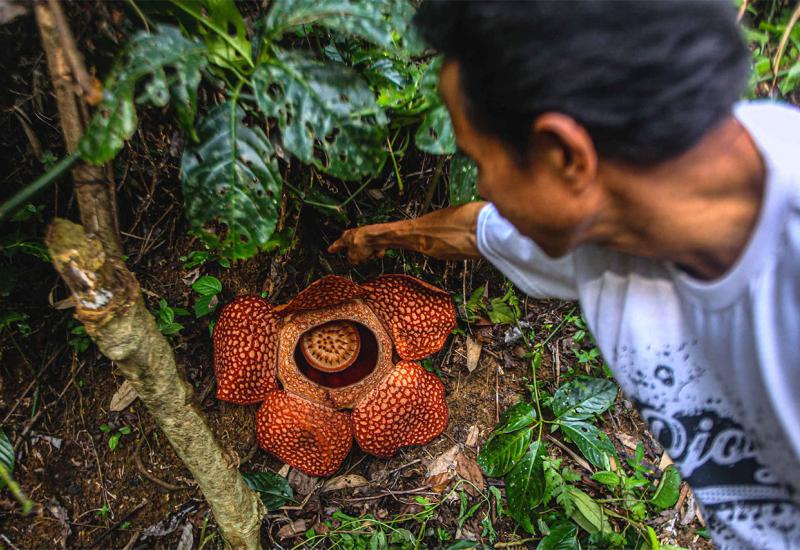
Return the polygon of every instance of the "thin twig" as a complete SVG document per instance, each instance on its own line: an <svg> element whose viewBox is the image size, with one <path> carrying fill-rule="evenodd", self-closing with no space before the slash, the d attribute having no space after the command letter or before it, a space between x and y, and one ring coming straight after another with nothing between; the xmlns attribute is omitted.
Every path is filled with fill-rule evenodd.
<svg viewBox="0 0 800 550"><path fill-rule="evenodd" d="M778 73L784 52L793 28L800 18L800 0L796 6L781 38L777 52L772 66L773 74L773 79L771 87L771 91L774 90L778 77Z"/></svg>
<svg viewBox="0 0 800 550"><path fill-rule="evenodd" d="M81 55L78 50L73 36L70 30L62 8L58 0L48 0L48 5L53 15L54 22L59 34L63 49L73 77L81 89L86 100L91 105L98 105L102 99L102 89L98 82L92 77L91 77L86 69Z"/></svg>
<svg viewBox="0 0 800 550"><path fill-rule="evenodd" d="M141 436L134 453L135 464L139 472L148 479L157 485L169 491L176 491L191 488L190 486L186 485L180 486L172 484L161 479L147 471L141 458L141 449L146 437L152 432L152 428L148 433Z"/></svg>

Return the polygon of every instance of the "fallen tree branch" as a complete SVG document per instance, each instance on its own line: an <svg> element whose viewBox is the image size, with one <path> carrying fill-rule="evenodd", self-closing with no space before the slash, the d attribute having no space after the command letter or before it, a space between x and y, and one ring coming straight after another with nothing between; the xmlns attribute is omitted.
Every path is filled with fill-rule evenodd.
<svg viewBox="0 0 800 550"><path fill-rule="evenodd" d="M55 92L60 122L68 153L74 153L85 128L88 117L85 106L75 92L76 88L72 71L68 59L82 66L82 60L76 52L68 55L66 50L75 48L74 41L66 26L58 28L55 15L48 5L40 2L35 4L35 14ZM78 162L72 170L74 189L80 211L82 224L91 233L98 235L107 251L113 255L121 257L123 253L119 238L115 191L110 172L101 167Z"/></svg>
<svg viewBox="0 0 800 550"><path fill-rule="evenodd" d="M260 524L265 510L258 496L248 488L238 471L236 461L226 454L215 439L194 401L192 388L178 373L172 350L145 305L136 279L120 260L107 255L99 239L87 234L82 226L57 218L51 223L45 239L55 266L71 291L76 305L76 317L84 324L87 333L105 356L114 361L122 374L129 381L201 488L228 543L235 548L258 549Z"/></svg>
<svg viewBox="0 0 800 550"><path fill-rule="evenodd" d="M179 374L172 350L146 307L136 278L125 266L119 241L113 180L109 169L80 163L72 171L83 226L61 219L55 219L49 227L45 241L56 269L70 289L76 308L76 316L103 354L114 362L136 392L195 479L209 504L227 544L234 549L260 549L260 525L266 511L259 497L245 483L237 468L237 463L219 445L194 401L192 388ZM86 126L86 107L76 94L75 74L88 75L57 1L48 0L49 4L40 2L35 5L36 17L55 90L60 120L68 151L74 152Z"/></svg>

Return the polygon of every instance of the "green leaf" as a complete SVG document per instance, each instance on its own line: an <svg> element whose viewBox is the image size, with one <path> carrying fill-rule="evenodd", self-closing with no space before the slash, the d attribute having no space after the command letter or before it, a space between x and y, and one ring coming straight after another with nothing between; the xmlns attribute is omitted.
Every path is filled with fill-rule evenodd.
<svg viewBox="0 0 800 550"><path fill-rule="evenodd" d="M650 501L651 504L661 509L665 509L673 507L679 498L681 479L679 472L674 466L670 465L663 472L658 486L655 493Z"/></svg>
<svg viewBox="0 0 800 550"><path fill-rule="evenodd" d="M549 534L542 539L537 546L535 550L579 550L580 546L577 540L577 526L573 523L561 523L550 529Z"/></svg>
<svg viewBox="0 0 800 550"><path fill-rule="evenodd" d="M195 318L199 318L209 314L216 309L216 303L214 294L209 296L202 296L196 300L194 307ZM212 307L212 303L214 304Z"/></svg>
<svg viewBox="0 0 800 550"><path fill-rule="evenodd" d="M115 432L117 433L112 434L109 439L108 444L109 449L113 451L116 449L119 443L122 434L119 432Z"/></svg>
<svg viewBox="0 0 800 550"><path fill-rule="evenodd" d="M463 154L457 153L453 157L450 163L449 178L449 200L450 206L455 206L478 200L477 184L478 174L477 166L470 158Z"/></svg>
<svg viewBox="0 0 800 550"><path fill-rule="evenodd" d="M203 296L212 296L218 294L222 289L222 284L219 279L213 276L206 275L198 278L192 285L192 289Z"/></svg>
<svg viewBox="0 0 800 550"><path fill-rule="evenodd" d="M594 533L610 531L612 530L602 506L596 502L586 493L575 487L570 486L565 489L574 506L574 509L571 515L571 519L590 534Z"/></svg>
<svg viewBox="0 0 800 550"><path fill-rule="evenodd" d="M516 322L517 316L513 308L501 298L495 298L490 301L490 309L487 309L487 314L490 320L494 324L508 324Z"/></svg>
<svg viewBox="0 0 800 550"><path fill-rule="evenodd" d="M657 535L652 527L648 525L646 528L648 539L649 546L651 550L660 550L661 546L659 541Z"/></svg>
<svg viewBox="0 0 800 550"><path fill-rule="evenodd" d="M370 538L370 550L383 550L388 548L388 546L385 533L381 530L376 530Z"/></svg>
<svg viewBox="0 0 800 550"><path fill-rule="evenodd" d="M96 111L78 145L78 150L82 158L86 161L96 165L100 165L114 158L123 146L125 141L133 135L137 124L137 118L133 100L134 87L132 82L126 81L119 84L113 89L105 90L103 101Z"/></svg>
<svg viewBox="0 0 800 550"><path fill-rule="evenodd" d="M449 113L444 104L438 104L429 110L426 114L415 135L415 141L416 145L420 150L435 155L452 154L456 152L456 144L454 131Z"/></svg>
<svg viewBox="0 0 800 550"><path fill-rule="evenodd" d="M212 62L224 66L241 69L252 66L251 53L251 46L246 27L243 19L233 0L171 0L174 4L192 17L195 24L191 29L191 33L201 37L207 46Z"/></svg>
<svg viewBox="0 0 800 550"><path fill-rule="evenodd" d="M121 60L106 80L103 99L79 143L78 148L83 159L97 165L102 164L114 158L124 144L134 133L138 121L134 104L134 93L137 82L144 77L150 77L146 83L140 101L163 107L170 98L182 123L190 132L196 112L197 90L201 77L201 70L206 64L205 47L196 40L184 37L177 28L164 25L158 27L156 33L141 32L135 35L123 52ZM170 69L168 77L165 67Z"/></svg>
<svg viewBox="0 0 800 550"><path fill-rule="evenodd" d="M620 482L620 478L616 473L612 471L605 470L603 471L599 471L595 473L590 478L599 482L604 485L610 489L614 489L618 486Z"/></svg>
<svg viewBox="0 0 800 550"><path fill-rule="evenodd" d="M5 433L4 429L0 428L0 461L5 467L9 474L13 473L15 465L15 455L13 446ZM0 479L0 488L3 488L3 483Z"/></svg>
<svg viewBox="0 0 800 550"><path fill-rule="evenodd" d="M494 431L498 433L509 433L531 425L537 419L536 411L531 404L521 401L507 408L500 416L499 422Z"/></svg>
<svg viewBox="0 0 800 550"><path fill-rule="evenodd" d="M540 439L530 444L527 451L512 470L505 476L506 488L509 511L519 524L531 534L535 533L531 513L542 501L545 490L545 481L542 461L546 448Z"/></svg>
<svg viewBox="0 0 800 550"><path fill-rule="evenodd" d="M219 245L231 259L243 259L254 255L262 245L269 241L277 222L279 201L282 191L282 182L272 146L260 128L245 126L244 111L231 101L213 108L198 126L199 144L185 149L182 161L182 182L187 204L187 216L195 229L201 230L205 224L218 220L228 226L224 239L220 239Z"/></svg>
<svg viewBox="0 0 800 550"><path fill-rule="evenodd" d="M610 468L610 458L616 456L616 452L612 443L606 434L594 426L588 423L580 421L560 421L560 425L566 438L575 443L585 457L596 467L606 470Z"/></svg>
<svg viewBox="0 0 800 550"><path fill-rule="evenodd" d="M586 376L581 376L559 387L553 396L551 408L556 417L563 420L583 420L604 412L613 404L617 394L617 386L610 380L594 378Z"/></svg>
<svg viewBox="0 0 800 550"><path fill-rule="evenodd" d="M800 59L793 64L793 65L781 81L779 87L782 95L787 96L794 90L800 86Z"/></svg>
<svg viewBox="0 0 800 550"><path fill-rule="evenodd" d="M412 23L414 8L412 4L406 0L372 0L367 2L358 0L283 0L272 3L266 19L266 25L274 39L290 28L309 24L316 25L366 40L395 54L404 57L421 53L423 45Z"/></svg>
<svg viewBox="0 0 800 550"><path fill-rule="evenodd" d="M499 477L504 475L512 469L528 448L532 435L532 428L526 429L511 433L500 433L493 436L485 443L478 456L477 461L488 477Z"/></svg>
<svg viewBox="0 0 800 550"><path fill-rule="evenodd" d="M377 173L385 163L386 117L369 87L357 73L343 64L323 63L301 53L276 49L276 57L257 68L253 76L253 85L258 106L269 117L276 118L282 133L283 146L303 162L312 164L333 176L349 180L355 180Z"/></svg>
<svg viewBox="0 0 800 550"><path fill-rule="evenodd" d="M266 471L267 472L242 472L242 476L249 487L259 493L260 498L268 510L274 510L280 507L293 498L293 492L291 487L286 479L274 473Z"/></svg>

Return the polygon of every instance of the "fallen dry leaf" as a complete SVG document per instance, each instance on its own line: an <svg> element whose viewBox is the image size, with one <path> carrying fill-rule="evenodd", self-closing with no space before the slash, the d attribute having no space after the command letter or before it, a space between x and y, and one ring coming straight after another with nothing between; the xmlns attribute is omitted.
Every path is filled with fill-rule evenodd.
<svg viewBox="0 0 800 550"><path fill-rule="evenodd" d="M477 367L482 349L482 344L476 341L469 336L466 336L466 365L469 372L473 372Z"/></svg>
<svg viewBox="0 0 800 550"><path fill-rule="evenodd" d="M458 475L470 483L465 486L465 490L471 495L474 496L486 488L485 480L482 472L476 461L463 453L459 453L456 458L456 470Z"/></svg>
<svg viewBox="0 0 800 550"><path fill-rule="evenodd" d="M637 448L638 440L631 436L624 433L617 433L616 436L619 441L626 447L634 451Z"/></svg>
<svg viewBox="0 0 800 550"><path fill-rule="evenodd" d="M673 462L670 458L666 452L663 452L658 466L659 470L663 470L670 465L674 463Z"/></svg>
<svg viewBox="0 0 800 550"><path fill-rule="evenodd" d="M451 448L444 452L428 464L426 475L429 477L447 472L449 470L455 471L456 463L456 457L460 450L459 445L454 445Z"/></svg>
<svg viewBox="0 0 800 550"><path fill-rule="evenodd" d="M306 523L304 519L298 519L281 527L277 534L278 538L285 539L292 538L304 533L306 530Z"/></svg>
<svg viewBox="0 0 800 550"><path fill-rule="evenodd" d="M301 495L306 495L311 493L316 487L318 478L309 476L302 472L293 468L290 471L287 477L288 482L291 485L295 492Z"/></svg>
<svg viewBox="0 0 800 550"><path fill-rule="evenodd" d="M426 474L426 484L430 485L434 492L443 492L456 475L456 457L460 450L459 445L454 445L431 462L428 466Z"/></svg>
<svg viewBox="0 0 800 550"><path fill-rule="evenodd" d="M114 412L119 412L125 409L138 398L138 396L129 381L125 380L116 391L112 397L109 409Z"/></svg>
<svg viewBox="0 0 800 550"><path fill-rule="evenodd" d="M355 474L337 476L325 482L320 492L326 492L344 489L363 487L369 485L368 480L362 476Z"/></svg>
<svg viewBox="0 0 800 550"><path fill-rule="evenodd" d="M466 439L465 440L465 446L473 447L477 445L480 434L480 430L477 425L472 425L468 430Z"/></svg>

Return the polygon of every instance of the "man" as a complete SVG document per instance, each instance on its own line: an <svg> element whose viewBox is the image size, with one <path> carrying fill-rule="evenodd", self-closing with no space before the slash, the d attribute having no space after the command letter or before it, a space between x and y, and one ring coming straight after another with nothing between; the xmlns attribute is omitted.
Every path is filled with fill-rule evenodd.
<svg viewBox="0 0 800 550"><path fill-rule="evenodd" d="M445 259L486 257L530 296L578 299L591 330L626 395L633 400L704 506L706 520L719 548L800 548L800 315L800 112L790 107L764 103L736 103L747 79L748 57L729 2L430 2L422 5L417 19L426 39L445 56L439 88L451 114L459 147L479 166L479 192L487 201L438 211L417 219L350 229L330 249L346 251L351 262L365 261L394 246Z"/></svg>

